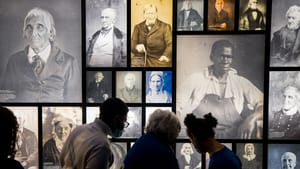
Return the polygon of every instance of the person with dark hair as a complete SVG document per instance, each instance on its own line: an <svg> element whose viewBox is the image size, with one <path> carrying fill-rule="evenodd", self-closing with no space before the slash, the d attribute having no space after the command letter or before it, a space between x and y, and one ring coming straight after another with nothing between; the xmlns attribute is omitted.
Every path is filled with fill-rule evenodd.
<svg viewBox="0 0 300 169"><path fill-rule="evenodd" d="M166 110L156 109L151 115L145 129L146 134L145 134L138 139L133 146L128 152L125 158L124 165L124 169L179 169L179 165L171 145L174 144L179 133L181 128L180 123L175 113Z"/></svg>
<svg viewBox="0 0 300 169"><path fill-rule="evenodd" d="M21 164L21 163L15 160L14 159L16 151L15 148L17 140L18 124L16 116L14 115L12 111L4 107L0 106L0 126L2 137L0 140L0 160L1 166L5 166L6 168L13 169L24 169L24 168Z"/></svg>
<svg viewBox="0 0 300 169"><path fill-rule="evenodd" d="M256 138L262 138L262 124L261 126L263 115L263 94L257 87L244 77L239 75L237 71L231 65L235 58L235 46L228 40L222 39L214 42L211 49L210 59L214 63L201 71L193 74L186 79L185 83L181 87L182 94L177 98L178 106L178 113L183 120L186 113L193 113L200 117L209 112L210 112L220 121L216 129L216 138L241 138L245 139Z"/></svg>
<svg viewBox="0 0 300 169"><path fill-rule="evenodd" d="M215 138L215 134L214 129L218 123L217 119L210 113L203 115L204 118L198 118L193 114L187 114L184 120L184 123L187 128L187 133L192 143L196 149L200 153L209 153L210 159L208 169L223 169L224 167L227 169L241 169L241 162L238 156L234 154L231 150L222 144L218 142Z"/></svg>
<svg viewBox="0 0 300 169"><path fill-rule="evenodd" d="M93 168L109 169L112 165L114 161L113 153L110 147L110 143L109 138L113 137L117 137L121 136L124 129L130 125L127 121L127 114L129 110L127 106L121 99L117 98L109 98L101 104L100 109L100 118L91 123L85 125L79 126L72 131L65 143L62 150L60 158L61 165L64 169L69 168L76 168L81 169L88 168L95 169Z"/></svg>

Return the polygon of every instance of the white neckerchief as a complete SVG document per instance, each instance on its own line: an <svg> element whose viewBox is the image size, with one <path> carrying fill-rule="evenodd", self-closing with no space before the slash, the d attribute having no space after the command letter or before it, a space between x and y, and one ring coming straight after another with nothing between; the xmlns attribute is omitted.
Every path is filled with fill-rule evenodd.
<svg viewBox="0 0 300 169"><path fill-rule="evenodd" d="M36 52L29 46L28 51L28 57L29 63L32 63L33 62L33 58L32 57L36 55L39 55L41 58L43 62L44 60L45 64L50 54L51 50L51 45L49 44L44 50L38 53L34 53Z"/></svg>

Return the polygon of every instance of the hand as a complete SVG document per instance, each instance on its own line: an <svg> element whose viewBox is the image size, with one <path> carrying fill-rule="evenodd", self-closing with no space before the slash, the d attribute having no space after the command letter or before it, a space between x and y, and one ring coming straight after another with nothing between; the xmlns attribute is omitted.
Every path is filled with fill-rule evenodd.
<svg viewBox="0 0 300 169"><path fill-rule="evenodd" d="M144 44L137 44L136 46L136 50L140 53L146 52L146 50Z"/></svg>
<svg viewBox="0 0 300 169"><path fill-rule="evenodd" d="M103 99L106 100L110 97L109 96L108 94L103 94Z"/></svg>
<svg viewBox="0 0 300 169"><path fill-rule="evenodd" d="M190 26L193 27L198 25L196 21L191 21Z"/></svg>
<svg viewBox="0 0 300 169"><path fill-rule="evenodd" d="M261 137L256 134L258 133L253 134L254 131L257 126L257 121L263 119L263 110L259 109L261 110L258 110L247 117L245 119L239 127L238 132L239 137L243 139L251 139L251 136Z"/></svg>
<svg viewBox="0 0 300 169"><path fill-rule="evenodd" d="M165 61L165 62L169 62L170 60L168 57L163 55L164 56L161 56L158 60L162 62Z"/></svg>
<svg viewBox="0 0 300 169"><path fill-rule="evenodd" d="M220 28L225 29L227 28L227 24L226 23L222 23L221 25L220 23Z"/></svg>

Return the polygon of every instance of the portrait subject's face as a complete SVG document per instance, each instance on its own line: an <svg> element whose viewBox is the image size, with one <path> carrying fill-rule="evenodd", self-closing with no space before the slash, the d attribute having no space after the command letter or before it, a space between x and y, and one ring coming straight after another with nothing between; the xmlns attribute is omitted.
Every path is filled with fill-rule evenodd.
<svg viewBox="0 0 300 169"><path fill-rule="evenodd" d="M101 14L101 17L102 29L107 30L105 29L109 29L114 25L115 21L114 13L110 10L103 10Z"/></svg>
<svg viewBox="0 0 300 169"><path fill-rule="evenodd" d="M57 122L59 123L55 125L55 132L59 139L63 141L67 141L66 140L69 135L71 131L71 127L70 127L69 123L61 121L62 122Z"/></svg>
<svg viewBox="0 0 300 169"><path fill-rule="evenodd" d="M155 7L149 7L145 9L144 13L144 17L146 21L147 24L154 24L154 23L156 20L157 16L157 12Z"/></svg>
<svg viewBox="0 0 300 169"><path fill-rule="evenodd" d="M24 32L24 36L25 38L28 42L31 47L35 50L41 51L43 49L47 46L48 46L50 37L51 36L46 26L43 18L39 16L35 16L30 18L29 18L26 23L26 26Z"/></svg>
<svg viewBox="0 0 300 169"><path fill-rule="evenodd" d="M246 154L249 155L253 155L254 153L254 146L252 145L247 145L246 150Z"/></svg>
<svg viewBox="0 0 300 169"><path fill-rule="evenodd" d="M290 12L287 17L287 27L290 29L295 30L299 28L300 24L300 19L299 15L300 13L296 12Z"/></svg>
<svg viewBox="0 0 300 169"><path fill-rule="evenodd" d="M283 109L285 110L289 110L297 106L297 102L298 100L295 94L295 91L290 89L286 89L283 93L284 102Z"/></svg>
<svg viewBox="0 0 300 169"><path fill-rule="evenodd" d="M215 7L218 12L222 10L224 6L224 1L222 0L216 0L215 5Z"/></svg>
<svg viewBox="0 0 300 169"><path fill-rule="evenodd" d="M182 147L183 151L182 149L182 154L184 155L188 155L188 156L192 154L193 154L193 152L191 144L187 143L184 143Z"/></svg>
<svg viewBox="0 0 300 169"><path fill-rule="evenodd" d="M104 78L103 74L100 72L99 72L95 74L95 78L96 82L101 82Z"/></svg>
<svg viewBox="0 0 300 169"><path fill-rule="evenodd" d="M151 90L151 91L155 91L157 92L161 90L162 86L162 81L161 77L157 75L153 75L150 80L149 85L149 86Z"/></svg>
<svg viewBox="0 0 300 169"><path fill-rule="evenodd" d="M213 57L216 59L213 60L215 67L221 71L228 72L231 67L232 60L233 56L232 49L231 47L223 47L223 50L219 50L219 53L215 54L217 55Z"/></svg>
<svg viewBox="0 0 300 169"><path fill-rule="evenodd" d="M124 79L126 88L130 89L134 89L133 88L135 85L135 76L133 74L129 74L125 76L125 81Z"/></svg>
<svg viewBox="0 0 300 169"><path fill-rule="evenodd" d="M257 9L257 7L258 1L256 0L250 0L249 3L249 7L252 9Z"/></svg>
<svg viewBox="0 0 300 169"><path fill-rule="evenodd" d="M294 169L296 165L296 159L294 155L289 153L287 153L283 155L281 159L281 161L282 169Z"/></svg>

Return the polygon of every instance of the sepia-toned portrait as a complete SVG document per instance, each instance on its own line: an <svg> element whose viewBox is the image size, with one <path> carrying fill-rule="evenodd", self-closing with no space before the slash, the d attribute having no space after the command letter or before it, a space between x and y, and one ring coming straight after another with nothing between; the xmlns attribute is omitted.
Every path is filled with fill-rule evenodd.
<svg viewBox="0 0 300 169"><path fill-rule="evenodd" d="M172 71L147 71L146 74L146 103L172 103Z"/></svg>
<svg viewBox="0 0 300 169"><path fill-rule="evenodd" d="M196 151L196 150L192 144L190 143L176 143L176 155L180 169L201 169L202 163L201 159L202 155Z"/></svg>
<svg viewBox="0 0 300 169"><path fill-rule="evenodd" d="M268 147L268 169L273 169L277 168L284 169L296 169L298 168L300 153L300 145L298 144L269 144Z"/></svg>
<svg viewBox="0 0 300 169"><path fill-rule="evenodd" d="M6 107L11 110L12 110L17 119L19 126L17 134L16 150L15 159L19 161L25 169L38 169L39 163L38 159L39 159L38 137L38 111L37 107Z"/></svg>
<svg viewBox="0 0 300 169"><path fill-rule="evenodd" d="M86 40L86 62L88 67L127 67L127 1L121 0L86 0Z"/></svg>
<svg viewBox="0 0 300 169"><path fill-rule="evenodd" d="M103 102L110 97L112 97L112 72L110 71L87 71L86 76L86 101L89 103L101 103Z"/></svg>
<svg viewBox="0 0 300 169"><path fill-rule="evenodd" d="M297 71L271 71L269 78L270 78L269 83L269 110L268 117L269 121L268 123L269 139L290 139L288 140L295 139L300 139L300 123L299 125L300 117L300 113L299 109L300 103L300 73Z"/></svg>
<svg viewBox="0 0 300 169"><path fill-rule="evenodd" d="M242 163L242 168L245 169L262 169L263 155L263 145L260 143L237 143L236 146L236 153L237 155L240 159Z"/></svg>
<svg viewBox="0 0 300 169"><path fill-rule="evenodd" d="M123 135L122 133L121 138L137 138L141 136L142 134L142 108L140 107L129 107L129 111L127 115L127 121L129 124L130 125L126 128L124 130Z"/></svg>
<svg viewBox="0 0 300 169"><path fill-rule="evenodd" d="M207 20L208 28L209 31L230 31L234 30L234 23L235 15L234 17L235 5L235 0L209 0L208 3L208 16Z"/></svg>
<svg viewBox="0 0 300 169"><path fill-rule="evenodd" d="M64 144L69 135L73 129L77 126L82 125L82 111L81 107L43 107L42 110L43 137L42 141L43 145L43 164L44 168L49 169L54 167L61 166L60 159L60 154Z"/></svg>
<svg viewBox="0 0 300 169"><path fill-rule="evenodd" d="M300 9L299 0L280 1L282 0L273 0L272 3L271 26L270 38L270 67L298 67L300 64L300 37L298 33L300 26Z"/></svg>
<svg viewBox="0 0 300 169"><path fill-rule="evenodd" d="M116 97L120 98L121 99L126 103L141 103L142 101L142 72L140 71L120 71L116 72Z"/></svg>
<svg viewBox="0 0 300 169"><path fill-rule="evenodd" d="M264 66L264 35L245 35L241 36L237 35L199 35L197 36L177 36L177 80L176 111L182 123L187 113L193 113L199 117L212 111L212 115L217 118L218 122L216 129L216 138L221 139L252 139L250 138L262 139L263 107ZM185 136L185 127L183 124L181 136Z"/></svg>
<svg viewBox="0 0 300 169"><path fill-rule="evenodd" d="M27 0L22 1L14 0L5 2L1 2L0 9L1 13L0 20L1 25L0 32L1 39L0 42L0 49L1 53L0 58L0 101L5 102L81 102L81 12L81 5L80 1L66 0L41 1Z"/></svg>
<svg viewBox="0 0 300 169"><path fill-rule="evenodd" d="M172 10L172 0L147 0L143 1L137 0L132 0L131 3L131 67L172 67Z"/></svg>
<svg viewBox="0 0 300 169"><path fill-rule="evenodd" d="M266 26L266 0L240 0L239 17L239 30L251 30L255 31L260 30L265 30Z"/></svg>
<svg viewBox="0 0 300 169"><path fill-rule="evenodd" d="M202 0L178 0L177 3L177 31L202 31L203 29L203 9L204 1Z"/></svg>

